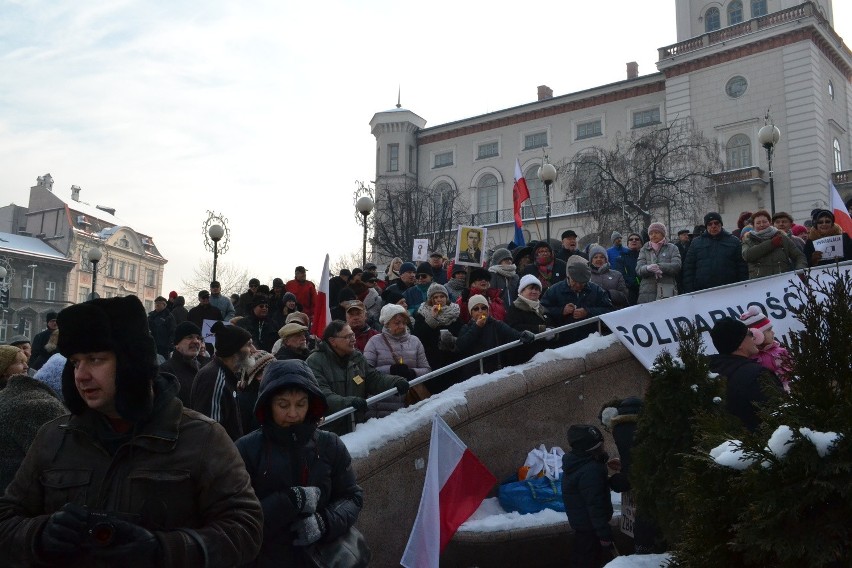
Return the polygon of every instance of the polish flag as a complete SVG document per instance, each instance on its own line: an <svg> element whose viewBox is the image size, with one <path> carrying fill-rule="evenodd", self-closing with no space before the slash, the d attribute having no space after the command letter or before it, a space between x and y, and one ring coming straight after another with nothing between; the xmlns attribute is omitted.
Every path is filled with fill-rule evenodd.
<svg viewBox="0 0 852 568"><path fill-rule="evenodd" d="M479 506L496 482L494 477L437 414L433 419L427 469L418 513L401 562L405 568L438 568L440 555L458 528Z"/></svg>
<svg viewBox="0 0 852 568"><path fill-rule="evenodd" d="M329 255L326 256L317 294L310 330L311 334L321 337L326 327L332 321L329 303Z"/></svg>
<svg viewBox="0 0 852 568"><path fill-rule="evenodd" d="M521 207L522 203L530 198L530 194L518 160L516 159L513 190L513 208L514 216L515 234L513 242L518 246L524 246L525 242L522 229Z"/></svg>
<svg viewBox="0 0 852 568"><path fill-rule="evenodd" d="M852 218L832 180L829 178L829 185L831 196L831 205L835 218L835 222L848 236L852 237Z"/></svg>

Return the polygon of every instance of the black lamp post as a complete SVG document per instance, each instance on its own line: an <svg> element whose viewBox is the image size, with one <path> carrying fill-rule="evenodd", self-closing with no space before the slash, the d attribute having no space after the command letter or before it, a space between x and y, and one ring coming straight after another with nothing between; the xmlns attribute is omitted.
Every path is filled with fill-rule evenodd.
<svg viewBox="0 0 852 568"><path fill-rule="evenodd" d="M96 247L92 247L87 252L87 258L92 266L92 290L89 299L95 299L99 297L96 293L97 266L102 257L102 251Z"/></svg>
<svg viewBox="0 0 852 568"><path fill-rule="evenodd" d="M775 214L774 184L772 162L772 158L774 153L774 149L780 139L781 133L779 129L772 123L768 111L765 117L765 125L758 131L758 138L761 145L766 149L768 162L770 194L770 210L771 214Z"/></svg>
<svg viewBox="0 0 852 568"><path fill-rule="evenodd" d="M557 177L557 171L554 165L546 161L538 170L538 177L545 184L546 200L546 241L550 246L550 226L551 206L550 187Z"/></svg>
<svg viewBox="0 0 852 568"><path fill-rule="evenodd" d="M218 252L218 244L224 235L226 230L219 224L212 224L208 230L208 234L213 243L213 262L212 281L216 280Z"/></svg>
<svg viewBox="0 0 852 568"><path fill-rule="evenodd" d="M374 207L374 200L368 196L363 196L356 201L356 210L362 215L363 221L363 242L362 269L366 264L367 231L368 228L367 219Z"/></svg>

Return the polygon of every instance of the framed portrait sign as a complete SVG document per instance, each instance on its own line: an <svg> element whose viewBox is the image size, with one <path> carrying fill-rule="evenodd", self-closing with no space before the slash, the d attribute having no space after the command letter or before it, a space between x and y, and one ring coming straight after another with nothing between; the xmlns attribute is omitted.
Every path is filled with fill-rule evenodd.
<svg viewBox="0 0 852 568"><path fill-rule="evenodd" d="M482 266L482 246L486 241L487 229L482 227L466 226L459 226L458 231L456 249L455 264L459 265L477 267Z"/></svg>
<svg viewBox="0 0 852 568"><path fill-rule="evenodd" d="M415 261L426 262L429 258L428 245L429 247L429 239L414 239L414 242L411 260Z"/></svg>

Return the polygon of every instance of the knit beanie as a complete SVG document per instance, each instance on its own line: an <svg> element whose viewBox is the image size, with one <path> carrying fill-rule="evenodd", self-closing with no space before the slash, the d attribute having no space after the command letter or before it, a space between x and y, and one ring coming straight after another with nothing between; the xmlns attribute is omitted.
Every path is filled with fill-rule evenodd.
<svg viewBox="0 0 852 568"><path fill-rule="evenodd" d="M123 419L133 422L146 418L150 413L152 406L151 384L158 374L157 355L155 343L149 331L147 314L139 298L132 296L96 299L67 307L60 312L57 318L59 330L57 351L67 358L77 354L108 351L116 355L115 397L116 410ZM73 365L67 361L62 376L62 394L68 409L74 414L80 414L88 408L75 386Z"/></svg>
<svg viewBox="0 0 852 568"><path fill-rule="evenodd" d="M529 274L523 276L520 280L518 290L520 292L524 290L528 286L532 285L536 286L541 290L542 286L540 280L536 276Z"/></svg>
<svg viewBox="0 0 852 568"><path fill-rule="evenodd" d="M658 231L662 232L664 238L667 236L667 232L666 228L664 224L657 222L655 222L650 224L647 231L649 235L653 231Z"/></svg>
<svg viewBox="0 0 852 568"><path fill-rule="evenodd" d="M622 239L622 235L617 231L613 231L611 235L611 242L614 244L617 239Z"/></svg>
<svg viewBox="0 0 852 568"><path fill-rule="evenodd" d="M201 335L201 330L193 322L185 321L176 326L174 334L174 346L179 343L185 338L191 335Z"/></svg>
<svg viewBox="0 0 852 568"><path fill-rule="evenodd" d="M383 306L380 313L379 321L382 325L386 325L392 318L399 314L403 314L407 315L407 310L402 306L398 304L388 304Z"/></svg>
<svg viewBox="0 0 852 568"><path fill-rule="evenodd" d="M437 283L432 283L429 287L427 291L427 300L431 300L434 295L439 294L443 294L449 298L449 295L446 287L441 284Z"/></svg>
<svg viewBox="0 0 852 568"><path fill-rule="evenodd" d="M764 333L772 328L772 323L759 307L752 305L738 318L752 330L753 334L758 345L762 345L765 340Z"/></svg>
<svg viewBox="0 0 852 568"><path fill-rule="evenodd" d="M0 375L4 375L9 367L14 363L19 353L23 353L21 349L17 347L9 345L0 345Z"/></svg>
<svg viewBox="0 0 852 568"><path fill-rule="evenodd" d="M400 267L398 273L402 274L406 272L417 272L417 269L415 265L411 262L404 262Z"/></svg>
<svg viewBox="0 0 852 568"><path fill-rule="evenodd" d="M468 301L468 308L469 312L473 310L474 307L480 304L485 304L483 305L489 306L487 299L483 295L477 294L470 297Z"/></svg>
<svg viewBox="0 0 852 568"><path fill-rule="evenodd" d="M270 353L263 351L257 351L252 357L246 369L245 377L247 382L257 381L260 382L265 368L272 361L276 360L275 356Z"/></svg>
<svg viewBox="0 0 852 568"><path fill-rule="evenodd" d="M222 358L226 358L235 354L252 339L251 335L247 330L235 325L226 325L223 321L218 321L211 327L211 331L215 334L215 351L216 355Z"/></svg>
<svg viewBox="0 0 852 568"><path fill-rule="evenodd" d="M48 322L52 321L57 319L58 315L56 311L50 311L46 313L45 317L45 321Z"/></svg>
<svg viewBox="0 0 852 568"><path fill-rule="evenodd" d="M427 262L422 262L417 266L416 274L425 274L430 276L434 276L433 267Z"/></svg>
<svg viewBox="0 0 852 568"><path fill-rule="evenodd" d="M604 247L598 244L594 244L589 247L588 256L590 261L597 254L602 254L608 259L607 251Z"/></svg>
<svg viewBox="0 0 852 568"><path fill-rule="evenodd" d="M62 398L62 377L67 360L61 353L54 353L42 366L36 373L34 378L39 381L48 386L55 391L60 398Z"/></svg>
<svg viewBox="0 0 852 568"><path fill-rule="evenodd" d="M719 354L730 354L738 349L748 332L748 327L738 319L730 317L725 317L718 321L711 330L710 333L713 344Z"/></svg>
<svg viewBox="0 0 852 568"><path fill-rule="evenodd" d="M296 302L297 300L296 296L292 293L290 292L286 292L282 297L282 303L285 304L289 301L291 301Z"/></svg>
<svg viewBox="0 0 852 568"><path fill-rule="evenodd" d="M568 434L568 441L574 454L584 454L601 447L603 443L603 436L599 429L592 425L582 424L580 425L573 425L569 427Z"/></svg>
<svg viewBox="0 0 852 568"><path fill-rule="evenodd" d="M507 259L512 260L512 253L508 249L504 248L498 248L493 252L491 259L491 264L492 266L500 264L502 261Z"/></svg>
<svg viewBox="0 0 852 568"><path fill-rule="evenodd" d="M723 224L721 216L718 212L710 212L704 216L703 220L706 227L711 221L717 221L721 224Z"/></svg>

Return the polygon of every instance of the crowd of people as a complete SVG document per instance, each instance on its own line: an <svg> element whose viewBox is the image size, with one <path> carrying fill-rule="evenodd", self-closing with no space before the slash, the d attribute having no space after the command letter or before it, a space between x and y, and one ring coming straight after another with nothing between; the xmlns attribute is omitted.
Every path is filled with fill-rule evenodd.
<svg viewBox="0 0 852 568"><path fill-rule="evenodd" d="M744 215L736 232L727 232L718 213L708 213L700 230L679 232L673 243L664 224L652 222L643 233L611 234L611 247L593 244L580 251L576 232L564 231L561 244L535 241L527 246L496 248L479 267L457 266L435 253L419 264L394 259L380 277L376 264L342 270L328 282L332 320L319 335L310 332L318 292L301 265L288 283L276 277L268 287L252 277L244 294L225 297L217 281L197 293L198 303L189 310L177 291L158 298L149 314L135 296L92 300L49 315L46 329L33 338L15 337L0 348L0 418L6 426L0 442L0 561L5 565L195 565L228 566L254 563L260 566L305 562L308 555L329 553L342 541L368 555L354 524L363 505L363 493L352 472L349 454L337 435L351 431L354 422L340 419L322 428L323 416L353 407L355 422L386 414L430 396L481 372L529 360L538 351L580 340L600 327L586 320L617 309L693 291L830 262L812 243L821 237L842 235L843 259L852 259L852 245L827 210L814 211L810 230L803 236L788 214L760 211ZM740 317L719 320L710 335L717 350L710 367L729 377L727 407L749 430L757 427L755 405L766 400L757 380L768 372L779 390L789 389L783 350L775 339L767 316L754 308ZM584 426L571 432L570 472L594 462L593 475L600 475L599 434ZM456 361L513 341L520 345L412 387L410 381ZM610 537L599 521L574 506L575 519L591 550ZM368 397L391 390L397 394L370 407ZM556 334L552 329L578 323Z"/></svg>

